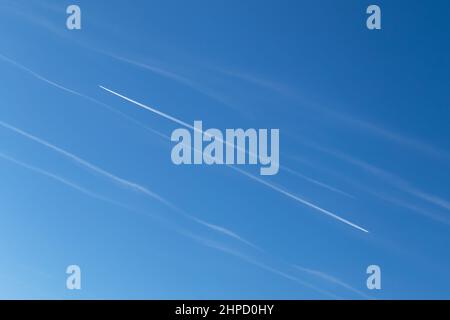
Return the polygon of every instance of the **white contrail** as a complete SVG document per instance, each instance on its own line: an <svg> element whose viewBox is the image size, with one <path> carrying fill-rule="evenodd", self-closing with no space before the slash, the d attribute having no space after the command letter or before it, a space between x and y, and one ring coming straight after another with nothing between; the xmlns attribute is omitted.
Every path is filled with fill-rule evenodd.
<svg viewBox="0 0 450 320"><path fill-rule="evenodd" d="M189 128L193 130L198 131L198 129L191 125L183 121L169 115L156 109L136 101L118 93L103 86L99 85L100 88L127 101L132 103L142 108L152 112L167 119L185 127Z"/></svg>
<svg viewBox="0 0 450 320"><path fill-rule="evenodd" d="M297 171L292 169L285 166L280 166L280 169L288 172L305 180L324 188L334 192L345 196L351 198L355 198L354 196L346 192L329 185L325 183L309 177Z"/></svg>
<svg viewBox="0 0 450 320"><path fill-rule="evenodd" d="M71 153L48 142L0 120L0 126L1 126L23 136L48 148L64 156L95 173L107 178L112 181L120 185L145 195L162 203L171 209L187 218L188 218L210 229L228 236L240 241L245 244L250 245L255 248L257 247L233 232L223 227L220 227L210 223L205 222L187 213L159 195L136 183L117 176Z"/></svg>
<svg viewBox="0 0 450 320"><path fill-rule="evenodd" d="M0 59L1 59L30 74L34 77L50 85L67 92L81 97L86 97L81 94L75 91L58 84L40 75L32 70L13 60L7 57L2 54L0 54Z"/></svg>
<svg viewBox="0 0 450 320"><path fill-rule="evenodd" d="M235 167L229 166L235 170L258 182L263 184L284 195L294 200L314 209L335 219L361 231L368 233L369 231L333 213L290 193L274 185ZM164 118L195 131L198 131L198 129L191 125L183 121L156 109L134 100L112 90L100 85L99 87L104 90L127 101L136 105L144 109L152 112Z"/></svg>
<svg viewBox="0 0 450 320"><path fill-rule="evenodd" d="M301 271L315 276L325 280L332 283L336 284L357 294L366 299L369 299L371 300L374 299L363 292L355 288L343 281L333 276L328 274L321 271L311 269L303 267L298 265L294 265L293 267Z"/></svg>
<svg viewBox="0 0 450 320"><path fill-rule="evenodd" d="M23 162L16 159L12 157L2 153L0 153L0 158L4 158L3 159L13 163L29 170L45 176L80 192L90 197L124 208L128 210L134 210L129 207L123 204L95 193L68 180L57 175L42 169Z"/></svg>
<svg viewBox="0 0 450 320"><path fill-rule="evenodd" d="M121 178L114 175L69 152L58 147L44 140L30 134L18 128L8 124L0 120L0 126L1 126L21 135L50 149L66 157L88 169L109 179L124 186L140 192L145 194L169 206L173 206L164 199L158 195L143 187L137 184Z"/></svg>
<svg viewBox="0 0 450 320"><path fill-rule="evenodd" d="M376 198L382 201L384 201L399 207L405 208L412 211L434 220L445 224L450 226L450 219L446 217L440 215L436 213L415 205L410 202L405 201L399 198L395 198L384 193L377 191L374 189L360 183L355 180L348 177L328 168L322 167L324 166L319 166L315 163L307 162L300 158L296 157L292 157L292 158L302 162L319 170L328 174L335 176L344 181L348 184L352 186L352 188L361 191L363 191ZM382 176L382 174L375 175L378 177Z"/></svg>
<svg viewBox="0 0 450 320"><path fill-rule="evenodd" d="M331 293L319 288L292 275L286 273L268 265L264 263L258 261L251 257L245 255L240 252L224 246L221 244L215 241L195 235L188 232L184 231L184 234L189 237L208 247L218 250L236 257L248 263L256 266L264 270L272 273L294 282L300 285L311 289L324 295L334 299L340 300L341 298Z"/></svg>
<svg viewBox="0 0 450 320"><path fill-rule="evenodd" d="M288 197L309 207L316 210L337 220L350 226L366 233L370 232L364 228L357 225L329 211L318 206L295 195L279 187L264 180L241 169L235 167L229 166L233 169L248 177L253 180L262 184Z"/></svg>
<svg viewBox="0 0 450 320"><path fill-rule="evenodd" d="M226 235L246 244L251 247L259 251L264 252L264 250L245 239L233 232L220 226L212 224L197 218L193 217L192 218L193 220L213 230L215 230Z"/></svg>
<svg viewBox="0 0 450 320"><path fill-rule="evenodd" d="M118 93L100 85L99 87L104 90L123 99L136 105L144 109L152 112L171 121L188 128L196 132L207 135L208 134L199 129L181 120L167 114L156 109L136 101ZM245 150L241 149L241 148L219 138L216 138L216 140L226 144L237 149L237 150L246 152L246 153L256 157L257 156Z"/></svg>
<svg viewBox="0 0 450 320"><path fill-rule="evenodd" d="M243 113L239 110L233 105L228 102L226 97L220 94L214 90L210 89L203 85L197 82L192 79L185 76L162 67L160 63L151 65L113 54L105 51L99 50L101 53L119 61L150 71L153 73L163 77L177 82L190 88L215 101L225 106L234 110Z"/></svg>
<svg viewBox="0 0 450 320"><path fill-rule="evenodd" d="M450 202L437 196L423 191L413 186L407 181L400 177L399 177L392 173L361 160L349 155L314 144L310 143L304 143L311 147L340 159L358 167L371 174L386 181L393 186L402 191L410 194L429 203L447 210L450 211Z"/></svg>

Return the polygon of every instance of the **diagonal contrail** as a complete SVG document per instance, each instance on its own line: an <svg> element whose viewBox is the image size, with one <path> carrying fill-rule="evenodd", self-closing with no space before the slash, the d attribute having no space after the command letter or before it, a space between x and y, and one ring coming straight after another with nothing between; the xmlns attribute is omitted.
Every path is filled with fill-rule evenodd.
<svg viewBox="0 0 450 320"><path fill-rule="evenodd" d="M118 93L105 87L100 85L99 87L104 90L123 99L136 105L142 108L152 112L167 119L183 126L189 128L193 130L198 130L198 129L191 125L185 122L167 114L156 109L136 101Z"/></svg>
<svg viewBox="0 0 450 320"><path fill-rule="evenodd" d="M119 61L147 70L153 73L168 79L172 80L190 88L215 101L235 111L242 113L242 111L237 109L234 105L229 103L227 97L223 96L214 90L208 88L194 80L185 76L162 67L160 63L155 64L150 64L144 63L137 61L101 50L99 50L101 53Z"/></svg>
<svg viewBox="0 0 450 320"><path fill-rule="evenodd" d="M268 89L285 97L301 102L303 106L309 109L323 113L336 119L343 123L360 129L368 133L378 136L382 138L424 153L437 158L450 159L450 151L431 145L424 141L406 136L401 133L383 127L378 124L341 112L336 111L335 108L325 107L316 103L312 105L311 101L307 101L300 95L296 93L296 89L284 84L244 72L234 70L232 71L222 68L212 68L221 73L253 84L263 88Z"/></svg>
<svg viewBox="0 0 450 320"><path fill-rule="evenodd" d="M0 158L1 158L8 161L27 169L48 177L61 183L69 187L87 195L94 198L104 200L104 198L96 194L91 192L88 190L69 181L56 175L44 170L25 163L5 154L1 153L0 154Z"/></svg>
<svg viewBox="0 0 450 320"><path fill-rule="evenodd" d="M235 167L229 166L230 167L253 180L258 182L300 203L318 211L335 219L350 226L366 233L368 233L368 230L357 225L335 214L312 203L290 193L276 186L242 170ZM136 105L144 109L154 113L164 118L195 131L198 131L198 129L191 125L183 121L161 111L132 99L114 91L105 87L100 85L99 87L104 90L127 101Z"/></svg>
<svg viewBox="0 0 450 320"><path fill-rule="evenodd" d="M127 180L119 177L105 170L100 168L85 160L75 155L52 144L44 140L30 134L18 128L8 124L0 120L0 126L8 129L29 139L42 145L66 157L88 169L95 173L99 174L113 181L131 189L145 194L169 206L173 205L155 193L137 184Z"/></svg>
<svg viewBox="0 0 450 320"><path fill-rule="evenodd" d="M195 240L203 245L223 252L238 258L248 263L256 266L266 271L274 274L279 276L320 293L330 298L338 300L342 300L343 299L327 291L317 287L292 275L268 265L255 259L230 248L226 247L219 243L215 241L192 234L188 232L184 231L185 235Z"/></svg>
<svg viewBox="0 0 450 320"><path fill-rule="evenodd" d="M42 139L28 133L18 128L4 122L0 120L0 126L10 130L44 146L62 155L80 165L95 173L107 178L112 181L122 186L145 195L162 203L174 211L189 219L210 229L217 232L240 241L245 244L256 248L258 247L246 240L234 232L223 227L212 224L199 219L194 216L187 213L183 210L164 198L143 186L123 178L117 176L83 159Z"/></svg>
<svg viewBox="0 0 450 320"><path fill-rule="evenodd" d="M93 192L70 181L57 175L37 167L31 165L16 159L10 156L0 152L0 158L1 158L24 168L47 177L82 193L92 198L106 202L110 204L124 208L128 210L134 210L126 205Z"/></svg>
<svg viewBox="0 0 450 320"><path fill-rule="evenodd" d="M198 223L203 225L213 230L215 230L228 236L246 244L251 247L261 252L264 252L264 250L250 242L233 232L220 226L212 224L197 218L193 217L191 218Z"/></svg>
<svg viewBox="0 0 450 320"><path fill-rule="evenodd" d="M270 188L288 197L309 207L316 210L337 220L350 226L366 233L369 233L369 231L362 227L358 226L358 225L347 220L331 212L316 205L293 194L277 186L266 181L243 170L235 167L229 166L233 169L248 177L253 180Z"/></svg>
<svg viewBox="0 0 450 320"><path fill-rule="evenodd" d="M355 198L354 196L348 193L330 185L312 178L305 175L288 167L284 166L280 166L280 169L285 171L293 175L301 178L311 183L334 192L345 196L351 198Z"/></svg>
<svg viewBox="0 0 450 320"><path fill-rule="evenodd" d="M447 200L433 194L428 193L411 185L409 182L398 176L390 172L380 168L372 164L336 150L321 146L315 143L303 142L302 143L321 152L326 153L360 168L368 173L384 180L396 188L420 199L428 202L434 205L450 211L450 202Z"/></svg>
<svg viewBox="0 0 450 320"><path fill-rule="evenodd" d="M373 300L374 299L363 292L353 287L349 284L331 275L324 272L303 267L298 265L293 265L294 268L306 273L309 274L313 275L331 283L336 284L357 294L364 298L369 300Z"/></svg>
<svg viewBox="0 0 450 320"><path fill-rule="evenodd" d="M158 115L176 123L183 126L188 128L196 132L203 134L208 135L208 134L197 128L181 120L167 114L156 109L136 101L118 93L106 88L102 86L98 86L104 90L109 92L117 96L142 108L157 114ZM219 141L237 149L237 150L245 152L250 155L255 156L254 154L242 149L241 148L219 138L215 138Z"/></svg>

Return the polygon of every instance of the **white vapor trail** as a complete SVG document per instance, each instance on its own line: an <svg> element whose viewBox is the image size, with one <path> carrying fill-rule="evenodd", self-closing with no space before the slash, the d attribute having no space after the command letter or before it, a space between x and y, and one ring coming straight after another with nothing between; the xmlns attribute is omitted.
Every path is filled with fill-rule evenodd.
<svg viewBox="0 0 450 320"><path fill-rule="evenodd" d="M229 166L233 169L248 177L253 180L270 188L288 197L309 207L316 210L337 220L350 226L366 233L370 233L368 230L337 215L312 203L301 198L285 190L258 177L238 168Z"/></svg>
<svg viewBox="0 0 450 320"><path fill-rule="evenodd" d="M199 129L185 122L167 114L156 109L136 101L118 93L100 85L99 87L104 90L123 99L140 107L144 109L157 114L158 115L178 124L188 128L196 132L207 135L208 134ZM249 154L249 152L231 144L227 141L222 140L217 138L217 140L230 146L233 147L237 148L239 151L243 151ZM257 156L253 154L252 154L250 155Z"/></svg>
<svg viewBox="0 0 450 320"><path fill-rule="evenodd" d="M1 54L0 55L0 59L1 59L30 74L36 78L53 86L69 93L79 96L83 96L83 95L77 92L67 88L52 81L42 76L28 68L13 60Z"/></svg>
<svg viewBox="0 0 450 320"><path fill-rule="evenodd" d="M285 166L280 166L281 170L288 172L293 175L297 176L305 180L324 188L334 192L345 196L351 198L355 198L354 196L348 193L325 183L309 177L292 169Z"/></svg>
<svg viewBox="0 0 450 320"><path fill-rule="evenodd" d="M119 97L140 107L156 114L171 121L183 126L197 131L198 129L191 125L185 122L167 114L156 109L148 106L118 93L103 86L99 85L100 88L114 95Z"/></svg>
<svg viewBox="0 0 450 320"><path fill-rule="evenodd" d="M413 186L407 181L402 178L397 176L392 173L361 160L340 152L319 146L314 144L308 143L307 145L312 147L322 152L324 152L349 163L358 167L369 173L386 181L393 186L417 198L444 209L450 211L450 202L437 196L421 190Z"/></svg>
<svg viewBox="0 0 450 320"><path fill-rule="evenodd" d="M282 277L286 279L313 290L331 298L334 299L340 300L341 298L329 292L315 286L294 276L277 269L266 264L258 261L237 251L224 246L217 242L185 232L185 235L191 238L208 247L218 250L236 257L248 263L256 266L264 270Z"/></svg>
<svg viewBox="0 0 450 320"><path fill-rule="evenodd" d="M303 162L308 165L328 174L335 176L344 181L355 189L363 191L376 198L382 201L387 202L396 206L404 208L429 218L437 222L443 223L450 226L450 220L447 216L442 216L436 213L422 207L417 206L413 204L409 201L405 201L399 198L396 198L385 193L376 190L355 180L335 171L328 168L307 162L300 158L294 157L292 158ZM378 177L382 176L382 174L375 175ZM316 147L318 148L322 148L323 152L325 149L322 147Z"/></svg>
<svg viewBox="0 0 450 320"><path fill-rule="evenodd" d="M95 193L76 184L68 180L57 175L42 169L36 167L18 160L14 158L3 153L0 153L0 158L6 160L24 168L52 179L58 182L78 191L90 197L124 208L128 210L134 210L129 207L123 204Z"/></svg>
<svg viewBox="0 0 450 320"><path fill-rule="evenodd" d="M112 181L122 186L145 195L162 203L171 209L187 218L224 235L231 237L255 248L257 247L235 233L225 228L209 223L203 221L187 213L159 195L136 183L117 176L71 153L48 142L0 120L0 126L10 130L22 136L40 144L62 155L80 165L95 173L107 178Z"/></svg>
<svg viewBox="0 0 450 320"><path fill-rule="evenodd" d="M192 218L193 220L213 230L215 230L226 235L246 244L251 247L261 252L265 251L264 250L250 242L233 232L220 226L212 224L197 218L193 217Z"/></svg>
<svg viewBox="0 0 450 320"><path fill-rule="evenodd" d="M373 298L369 296L363 292L353 287L347 283L333 276L328 274L321 271L311 269L303 267L298 265L294 265L293 267L301 271L315 276L327 281L338 285L353 292L366 299L371 299Z"/></svg>
<svg viewBox="0 0 450 320"><path fill-rule="evenodd" d="M231 166L228 166L231 168L262 184L267 186L276 191L287 196L292 199L329 216L337 220L361 231L368 233L369 231L335 214L301 198L290 193L276 186L242 170ZM100 85L99 87L104 90L129 102L171 121L198 132L198 129L191 125L183 121L149 106L134 100L112 90Z"/></svg>
<svg viewBox="0 0 450 320"><path fill-rule="evenodd" d="M18 128L8 124L0 120L0 126L1 126L23 136L48 148L66 157L88 169L95 173L99 174L115 182L131 189L145 194L169 206L173 206L164 199L158 195L143 187L137 184L121 178L110 173L73 154L54 145L44 140L30 134Z"/></svg>
<svg viewBox="0 0 450 320"><path fill-rule="evenodd" d="M104 51L100 51L101 53L119 61L147 70L153 73L163 77L177 82L186 86L219 103L223 105L236 111L240 111L235 107L228 102L226 97L222 96L218 93L213 90L209 89L193 80L182 75L174 72L155 64L152 65L136 61Z"/></svg>

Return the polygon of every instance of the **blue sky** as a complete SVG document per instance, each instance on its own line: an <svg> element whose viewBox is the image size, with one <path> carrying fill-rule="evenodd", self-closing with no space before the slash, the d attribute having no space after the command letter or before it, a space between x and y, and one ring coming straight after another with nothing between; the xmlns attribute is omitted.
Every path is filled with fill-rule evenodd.
<svg viewBox="0 0 450 320"><path fill-rule="evenodd" d="M137 1L36 1L0 0L0 215L0 298L161 298L382 299L449 298L450 179L449 78L450 71L449 4L445 1L376 1L382 11L382 31L369 31L365 26L368 1ZM276 176L261 177L255 166L238 166L244 173L225 166L175 166L169 157L173 143L164 138L181 126L100 89L99 84L188 123L202 119L205 128L280 128L280 171ZM82 271L82 291L66 290L66 266L78 264ZM77 3L82 11L82 30L66 30L66 6ZM378 264L382 271L382 290L375 291L366 289L366 266ZM368 234L330 217L305 201L365 228Z"/></svg>

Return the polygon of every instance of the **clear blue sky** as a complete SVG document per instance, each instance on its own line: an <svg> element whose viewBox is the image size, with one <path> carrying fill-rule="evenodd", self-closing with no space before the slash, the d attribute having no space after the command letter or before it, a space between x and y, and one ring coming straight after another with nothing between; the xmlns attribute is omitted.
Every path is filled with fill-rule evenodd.
<svg viewBox="0 0 450 320"><path fill-rule="evenodd" d="M448 88L450 84L450 6L448 1L375 1L382 9L382 31L369 31L365 26L369 1L131 1L50 1L0 0L0 288L0 298L284 298L289 299L450 298L450 183L450 98ZM226 166L175 166L169 157L173 144L157 134L170 135L179 125L103 91L100 84L184 121L202 120L205 128L280 128L280 173L262 178L257 167L238 166L261 182ZM67 291L65 268L74 263L82 269L82 291ZM366 268L374 263L382 269L382 290L372 292L366 288ZM82 11L82 30L66 30L67 5L78 4ZM305 200L368 230L367 234L296 200ZM71 153L70 157L45 142Z"/></svg>

